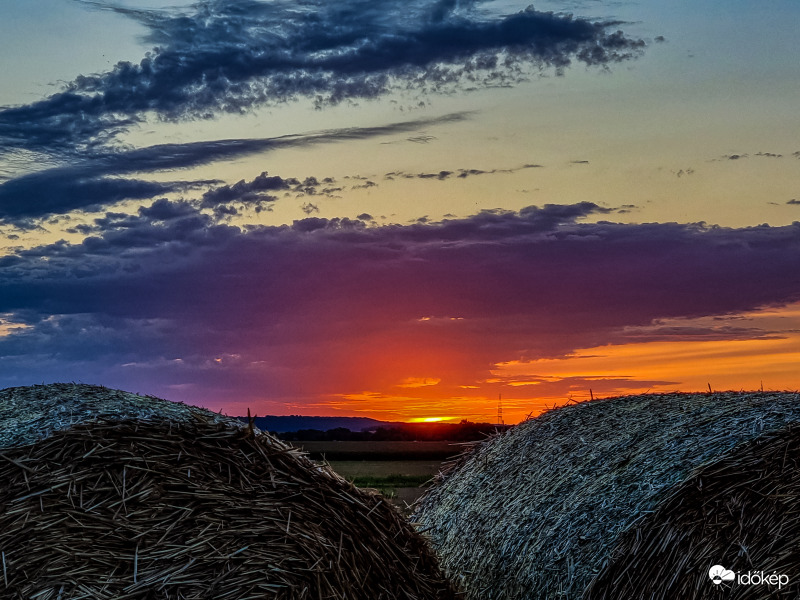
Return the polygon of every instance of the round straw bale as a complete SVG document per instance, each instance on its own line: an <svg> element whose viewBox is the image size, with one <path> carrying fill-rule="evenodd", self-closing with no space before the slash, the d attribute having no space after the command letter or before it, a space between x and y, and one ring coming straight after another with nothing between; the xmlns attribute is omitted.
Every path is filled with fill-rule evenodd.
<svg viewBox="0 0 800 600"><path fill-rule="evenodd" d="M469 600L578 599L613 556L626 556L625 533L648 519L702 468L740 451L756 440L782 430L800 420L800 395L796 393L736 393L639 395L567 405L527 421L472 448L454 464L422 498L412 519L429 535L447 573L462 582ZM729 552L716 558L705 556L692 563L678 555L670 555L675 564L661 566L672 577L679 572L693 584L709 582L707 560L731 560ZM691 598L695 596L666 593L668 581L653 582L653 596L634 591L613 598ZM758 476L759 469L744 459L737 466L744 481ZM643 563L635 577L649 578L651 565ZM771 556L768 549L747 548L752 556ZM777 513L773 527L792 525ZM765 543L766 537L745 536L753 544ZM692 533L715 525L701 522ZM779 563L765 558L764 570ZM614 563L625 567L626 557Z"/></svg>
<svg viewBox="0 0 800 600"><path fill-rule="evenodd" d="M397 510L379 496L360 491L325 466L315 465L298 451L246 425L197 408L169 405L167 418L152 409L164 401L89 386L51 387L55 395L67 391L85 413L69 426L54 425L35 404L36 396L48 396L46 386L0 391L0 407L13 395L22 417L16 437L39 439L0 447L0 597L14 599L60 600L187 599L447 599L455 597L427 544ZM20 434L33 421L49 431L45 437ZM129 404L113 415L114 398ZM62 410L56 412L57 419L67 423Z"/></svg>
<svg viewBox="0 0 800 600"><path fill-rule="evenodd" d="M694 470L690 477L673 487L653 512L645 516L621 535L609 560L590 584L584 595L587 600L642 598L667 598L698 599L712 597L760 599L800 597L800 427L793 423L782 430L759 437L717 460ZM721 565L735 577L714 585L708 573L716 565ZM741 583L738 576L748 574Z"/></svg>

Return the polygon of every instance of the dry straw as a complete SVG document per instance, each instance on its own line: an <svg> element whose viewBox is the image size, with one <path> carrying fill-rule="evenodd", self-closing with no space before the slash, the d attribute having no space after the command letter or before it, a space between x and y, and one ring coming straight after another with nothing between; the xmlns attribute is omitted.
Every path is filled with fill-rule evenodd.
<svg viewBox="0 0 800 600"><path fill-rule="evenodd" d="M380 497L358 490L326 467L317 466L295 450L268 436L197 409L168 406L169 419L155 411L148 416L113 418L113 397L118 396L131 405L122 414L136 413L137 397L103 388L73 386L69 397L82 396L85 412L67 427L51 427L48 435L31 443L7 445L0 452L0 541L3 568L0 597L12 599L63 600L71 599L114 600L266 599L447 599L455 597L426 543L391 505ZM46 386L11 390L15 398L48 396ZM30 420L40 409L28 405L17 433L24 433ZM142 398L140 407L145 413L161 400ZM52 391L57 395L66 388L56 386Z"/></svg>
<svg viewBox="0 0 800 600"><path fill-rule="evenodd" d="M789 425L800 421L800 396L796 393L742 393L678 394L627 396L566 406L540 416L474 447L457 461L423 497L413 517L431 537L445 570L462 582L469 600L575 599L582 598L708 598L721 591L706 576L710 565L727 560L734 567L750 564L763 571L793 562L795 587L787 591L797 598L800 575L795 547L800 547L800 528L797 523L798 497L795 432ZM765 515L742 517L743 506L765 511ZM637 583L652 578L646 593ZM770 495L769 502L758 504L759 494ZM701 483L711 496L707 498L696 489ZM668 552L679 541L686 546ZM706 533L718 531L716 539Z"/></svg>
<svg viewBox="0 0 800 600"><path fill-rule="evenodd" d="M596 600L627 598L710 598L764 600L778 598L799 598L800 592L800 427L794 425L756 439L717 461L699 468L686 480L675 487L652 514L646 516L622 535L610 560L592 582L584 597ZM718 564L737 574L745 575L745 584L733 581L715 588L706 574L711 567ZM763 574L755 578L758 583L750 583L756 573ZM773 580L763 584L764 575ZM781 585L781 576L789 583Z"/></svg>

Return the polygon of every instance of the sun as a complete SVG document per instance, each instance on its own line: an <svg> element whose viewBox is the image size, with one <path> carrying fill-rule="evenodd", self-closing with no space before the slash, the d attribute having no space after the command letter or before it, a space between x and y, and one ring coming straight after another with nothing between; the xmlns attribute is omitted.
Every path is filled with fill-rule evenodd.
<svg viewBox="0 0 800 600"><path fill-rule="evenodd" d="M432 423L446 421L450 419L447 417L420 417L416 418L411 418L409 422L414 423Z"/></svg>

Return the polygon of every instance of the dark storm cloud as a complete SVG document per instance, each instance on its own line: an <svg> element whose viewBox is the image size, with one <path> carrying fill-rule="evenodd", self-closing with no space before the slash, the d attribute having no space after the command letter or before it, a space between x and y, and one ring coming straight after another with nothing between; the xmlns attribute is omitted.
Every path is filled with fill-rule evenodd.
<svg viewBox="0 0 800 600"><path fill-rule="evenodd" d="M630 224L580 221L610 213L592 203L530 207L520 211L488 210L466 218L407 225L372 226L366 219L305 218L290 226L237 228L219 224L185 204L159 201L133 215L110 213L95 222L99 230L80 244L56 243L0 258L0 315L28 326L0 339L0 371L33 381L73 369L74 378L104 377L109 383L128 385L134 372L157 387L186 380L211 390L214 384L244 397L306 397L383 388L411 375L431 373L442 379L441 385L472 385L500 361L566 356L577 349L644 339L766 339L780 334L744 326L674 327L657 320L732 314L800 300L800 224L737 229L672 223ZM78 344L71 336L77 331L93 331Z"/></svg>
<svg viewBox="0 0 800 600"><path fill-rule="evenodd" d="M157 182L120 177L129 174L167 171L192 168L218 161L281 149L365 139L417 130L421 127L458 122L469 118L470 113L453 113L437 117L413 120L372 127L338 129L270 138L228 139L176 144L164 144L129 150L98 150L71 165L54 167L14 178L0 184L0 219L23 226L35 218L76 209L94 209L125 199L146 199L166 194L209 185L220 182L204 180L168 182ZM203 200L207 206L218 205L225 194L236 198L235 185L214 189ZM256 188L265 183L258 178L253 182L239 186L243 195L249 192L255 195L263 191ZM301 186L305 182L296 181L295 186ZM261 201L270 201L262 194Z"/></svg>
<svg viewBox="0 0 800 600"><path fill-rule="evenodd" d="M590 21L528 8L515 14L489 18L472 9L475 2L452 3L423 0L404 2L349 0L342 2L258 2L250 0L220 0L197 3L192 14L171 10L129 9L105 2L84 2L94 7L112 10L137 20L148 29L148 40L157 46L138 63L120 62L110 72L77 77L56 94L32 104L0 109L0 152L21 149L53 153L86 152L113 141L117 134L152 114L167 120L208 118L220 113L241 113L259 105L308 96L319 105L334 104L350 99L375 98L397 88L431 92L463 86L510 85L545 67L564 68L576 61L601 67L640 54L645 43L613 30L619 23Z"/></svg>

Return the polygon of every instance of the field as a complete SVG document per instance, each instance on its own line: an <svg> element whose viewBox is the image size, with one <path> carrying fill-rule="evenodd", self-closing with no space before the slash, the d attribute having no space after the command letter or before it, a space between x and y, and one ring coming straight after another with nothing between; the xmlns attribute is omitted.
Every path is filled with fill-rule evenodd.
<svg viewBox="0 0 800 600"><path fill-rule="evenodd" d="M436 461L441 461L459 454L464 449L463 445L456 442L444 441L421 442L417 441L296 441L291 444L309 453L314 460L342 461L363 460L378 461L415 461L419 460Z"/></svg>
<svg viewBox="0 0 800 600"><path fill-rule="evenodd" d="M396 476L411 478L415 477L429 479L436 475L442 462L441 460L348 460L346 461L329 461L329 463L339 474L348 479L381 478Z"/></svg>
<svg viewBox="0 0 800 600"><path fill-rule="evenodd" d="M409 506L419 498L438 471L442 461L430 460L350 460L346 461L329 461L330 466L339 474L361 488L368 488L377 490L408 515L410 511Z"/></svg>
<svg viewBox="0 0 800 600"><path fill-rule="evenodd" d="M406 513L410 512L408 507L424 492L426 486L438 472L443 462L464 450L462 445L447 441L429 442L385 441L378 442L338 441L317 442L293 442L295 446L301 447L310 454L313 460L326 460L336 472L359 487L378 490Z"/></svg>

